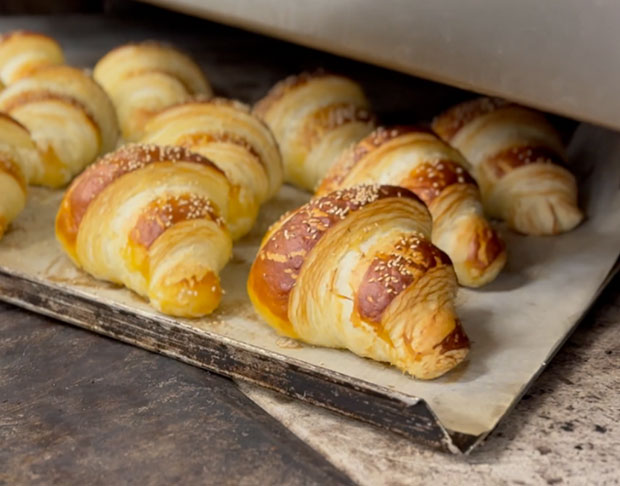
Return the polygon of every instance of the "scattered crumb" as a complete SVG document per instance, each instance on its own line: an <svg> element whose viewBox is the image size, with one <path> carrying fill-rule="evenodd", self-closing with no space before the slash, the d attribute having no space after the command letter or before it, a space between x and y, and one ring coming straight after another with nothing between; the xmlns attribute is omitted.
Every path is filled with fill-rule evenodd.
<svg viewBox="0 0 620 486"><path fill-rule="evenodd" d="M298 349L303 347L303 345L298 341L290 338L284 337L280 337L276 339L276 345L281 348L288 349Z"/></svg>

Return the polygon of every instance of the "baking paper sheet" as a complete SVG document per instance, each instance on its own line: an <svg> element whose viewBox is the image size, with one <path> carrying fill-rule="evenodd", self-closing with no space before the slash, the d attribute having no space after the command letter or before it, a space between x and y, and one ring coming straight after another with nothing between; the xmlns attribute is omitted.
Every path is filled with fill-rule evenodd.
<svg viewBox="0 0 620 486"><path fill-rule="evenodd" d="M223 285L227 292L220 307L212 316L197 320L178 320L181 324L206 330L260 350L268 350L388 388L410 397L413 403L416 397L424 398L444 426L452 431L481 436L493 428L565 339L593 300L615 264L620 250L620 134L587 125L580 125L570 146L570 161L579 178L582 204L587 214L587 220L573 232L558 237L526 237L504 230L509 252L509 263L496 282L480 290L460 289L458 297L458 312L472 341L472 348L468 361L442 378L429 382L416 381L389 366L358 357L346 351L318 348L280 337L256 316L246 295L245 284L250 266L265 230L283 211L296 207L308 199L309 195L288 186L283 187L277 197L263 208L257 225L249 236L236 245L233 260L222 273ZM58 288L70 288L91 299L107 301L128 308L138 309L157 318L158 314L141 298L127 290L93 279L73 266L55 240L52 226L62 192L35 188L31 192L27 207L0 242L0 269L5 272L29 277Z"/></svg>

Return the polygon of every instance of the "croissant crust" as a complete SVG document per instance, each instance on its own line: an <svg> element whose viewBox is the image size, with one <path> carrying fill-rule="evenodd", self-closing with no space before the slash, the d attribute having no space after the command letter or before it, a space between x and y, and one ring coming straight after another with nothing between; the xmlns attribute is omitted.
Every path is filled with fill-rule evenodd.
<svg viewBox="0 0 620 486"><path fill-rule="evenodd" d="M256 219L260 205L275 194L281 185L283 176L281 159L277 143L267 126L251 113L247 106L236 101L219 98L208 100L194 100L181 103L165 109L151 119L146 125L143 141L160 144L179 145L201 154L213 161L226 175L232 186L228 226L234 238L242 236L250 230Z"/></svg>
<svg viewBox="0 0 620 486"><path fill-rule="evenodd" d="M369 109L369 104L360 86L346 77L320 71L313 73L305 73L287 78L274 86L266 96L255 105L254 113L263 119L272 130L281 148L285 173L285 181L307 190L314 190L319 181L343 150L370 132L374 126L374 118Z"/></svg>
<svg viewBox="0 0 620 486"><path fill-rule="evenodd" d="M18 80L30 75L37 69L44 66L61 64L65 63L61 46L52 38L39 33L22 30L17 30L0 35L0 83L8 86Z"/></svg>
<svg viewBox="0 0 620 486"><path fill-rule="evenodd" d="M118 126L113 106L105 93L97 83L81 70L67 66L43 66L30 75L13 83L0 93L0 109L14 118L27 128L37 148L37 155L29 158L28 179L30 183L54 187L63 186L99 155L109 151L115 147L118 136Z"/></svg>
<svg viewBox="0 0 620 486"><path fill-rule="evenodd" d="M380 127L344 153L332 166L317 190L318 196L339 188L375 182L400 186L411 190L424 201L433 217L432 241L449 255L454 265L460 284L475 287L481 286L495 279L505 264L506 260L505 246L501 238L484 216L478 187L468 170L468 164L459 153L440 140L428 129L412 126L399 126L388 128Z"/></svg>
<svg viewBox="0 0 620 486"><path fill-rule="evenodd" d="M150 118L165 108L190 99L195 96L212 97L212 92L209 82L198 65L187 55L172 47L153 41L122 45L112 50L99 60L94 69L94 77L103 87L109 95L116 107L123 136L127 141L139 141L143 135L144 126Z"/></svg>
<svg viewBox="0 0 620 486"><path fill-rule="evenodd" d="M456 279L448 256L429 242L430 218L423 204L413 193L400 187L363 185L333 192L312 201L282 218L268 232L250 272L247 290L256 309L271 326L284 335L318 345L348 349L359 355L391 363L418 378L433 378L446 372L465 358L470 345L453 308Z"/></svg>
<svg viewBox="0 0 620 486"><path fill-rule="evenodd" d="M128 145L102 158L82 173L73 183L65 194L56 219L56 235L65 250L75 263L96 277L124 285L147 298L157 309L169 314L190 317L208 314L218 306L222 294L218 273L231 256L232 240L226 226L230 185L224 173L206 158L181 147L164 147L153 145Z"/></svg>
<svg viewBox="0 0 620 486"><path fill-rule="evenodd" d="M534 235L553 235L571 230L581 222L583 215L577 204L577 186L575 178L566 167L564 151L560 138L553 128L540 113L499 99L481 98L452 107L433 121L433 129L445 140L461 151L474 167L474 175L479 183L486 211L492 216L506 220L509 226L522 233Z"/></svg>

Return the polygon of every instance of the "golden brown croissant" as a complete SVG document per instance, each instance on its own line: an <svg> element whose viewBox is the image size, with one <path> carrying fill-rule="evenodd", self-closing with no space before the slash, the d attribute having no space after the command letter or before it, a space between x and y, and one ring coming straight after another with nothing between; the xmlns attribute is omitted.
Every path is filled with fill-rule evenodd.
<svg viewBox="0 0 620 486"><path fill-rule="evenodd" d="M479 183L486 211L492 216L503 219L514 229L525 234L538 235L553 235L571 230L581 222L583 215L577 204L577 185L574 177L565 167L564 149L559 135L540 113L499 99L481 98L452 107L433 121L433 128L442 138L461 151L474 167L474 175Z"/></svg>
<svg viewBox="0 0 620 486"><path fill-rule="evenodd" d="M393 186L355 186L317 198L285 216L269 229L249 274L248 292L257 312L281 334L317 345L348 349L361 356L388 362L418 378L431 379L448 371L464 359L468 352L469 342L455 313L453 303L457 287L455 274L447 256L430 242L431 218L423 203L411 191Z"/></svg>
<svg viewBox="0 0 620 486"><path fill-rule="evenodd" d="M124 45L112 50L99 60L94 69L94 77L103 87L110 96L117 110L123 137L129 141L137 141L142 137L144 125L149 118L164 108L187 100L195 95L212 96L211 87L199 66L189 57L176 49L151 41Z"/></svg>
<svg viewBox="0 0 620 486"><path fill-rule="evenodd" d="M226 223L230 185L224 173L206 158L181 147L163 147L155 145L128 145L101 158L76 178L64 196L56 220L56 236L74 262L95 277L124 285L145 297L160 311L177 316L194 317L210 313L219 303L222 294L218 273L231 256L232 242Z"/></svg>
<svg viewBox="0 0 620 486"><path fill-rule="evenodd" d="M415 193L427 206L433 218L432 241L449 255L453 263L460 285L477 287L492 281L502 269L506 261L505 244L484 216L478 188L467 169L467 163L460 154L427 130L415 127L394 127L389 129L379 128L354 146L344 152L337 162L333 165L317 190L319 196L341 188L362 184L378 183L404 187Z"/></svg>
<svg viewBox="0 0 620 486"><path fill-rule="evenodd" d="M8 115L0 113L0 195L0 237L2 236L10 222L21 212L25 205L27 193L27 184L30 173L30 168L33 167L32 160L37 160L38 153L27 129Z"/></svg>
<svg viewBox="0 0 620 486"><path fill-rule="evenodd" d="M6 112L27 128L39 154L28 159L27 180L34 184L56 187L64 185L100 154L110 151L115 147L118 136L118 127L113 106L105 93L98 84L81 70L66 66L46 66L38 69L32 74L13 83L0 93L0 111Z"/></svg>
<svg viewBox="0 0 620 486"><path fill-rule="evenodd" d="M207 101L192 101L173 106L162 111L151 119L146 125L143 141L163 145L180 145L209 158L225 173L233 187L234 196L230 202L228 214L228 225L234 239L246 234L252 227L256 219L260 205L273 196L281 186L283 175L282 164L277 144L268 127L251 113L246 105L232 100L218 98Z"/></svg>
<svg viewBox="0 0 620 486"><path fill-rule="evenodd" d="M60 45L53 39L45 35L38 33L18 30L6 33L0 37L0 82L4 85L8 85L22 78L31 74L39 67L64 63L64 57Z"/></svg>
<svg viewBox="0 0 620 486"><path fill-rule="evenodd" d="M255 105L254 112L266 122L272 130L281 149L286 181L308 190L313 191L330 166L337 158L343 150L369 133L374 128L374 119L369 110L369 104L360 86L346 77L321 72L311 74L306 73L288 78L276 84L265 97Z"/></svg>

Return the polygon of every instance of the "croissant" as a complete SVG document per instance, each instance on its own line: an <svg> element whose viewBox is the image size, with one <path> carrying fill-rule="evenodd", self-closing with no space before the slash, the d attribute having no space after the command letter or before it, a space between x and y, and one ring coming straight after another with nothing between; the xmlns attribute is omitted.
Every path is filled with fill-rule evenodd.
<svg viewBox="0 0 620 486"><path fill-rule="evenodd" d="M375 185L346 188L315 199L285 216L271 227L263 242L249 274L248 293L257 312L281 334L317 345L347 349L361 356L390 363L417 378L428 379L440 376L461 362L468 353L469 341L454 310L453 302L457 288L456 277L448 256L430 242L431 218L423 203L411 192L400 187Z"/></svg>
<svg viewBox="0 0 620 486"><path fill-rule="evenodd" d="M346 77L321 72L311 74L307 73L290 77L276 84L265 97L254 106L254 113L264 120L273 132L280 147L283 160L286 181L309 191L313 191L330 166L343 150L369 133L374 127L374 119L369 110L369 103L359 85Z"/></svg>
<svg viewBox="0 0 620 486"><path fill-rule="evenodd" d="M81 70L66 66L46 66L38 69L29 76L16 81L0 93L0 110L10 115L27 129L37 149L37 153L28 158L27 181L34 184L56 187L64 185L99 155L114 148L118 137L118 126L113 106L102 88Z"/></svg>
<svg viewBox="0 0 620 486"><path fill-rule="evenodd" d="M218 273L231 256L232 242L226 223L230 186L225 174L206 158L181 147L163 147L155 145L128 145L101 158L75 179L65 194L56 218L56 235L66 253L79 266L97 278L124 285L148 299L156 309L171 315L193 317L209 314L219 304L222 293Z"/></svg>
<svg viewBox="0 0 620 486"><path fill-rule="evenodd" d="M64 63L64 57L61 47L54 39L39 33L17 30L0 36L0 82L4 85L9 85L18 80L33 73L39 67Z"/></svg>
<svg viewBox="0 0 620 486"><path fill-rule="evenodd" d="M103 87L110 96L117 110L123 137L129 141L137 141L142 137L144 124L154 114L167 107L187 100L195 95L212 96L211 87L199 66L188 56L174 48L150 41L140 43L123 45L112 50L99 60L94 69L94 77Z"/></svg>
<svg viewBox="0 0 620 486"><path fill-rule="evenodd" d="M493 281L506 263L505 244L484 216L478 187L467 170L468 164L459 153L440 140L428 130L415 127L395 127L390 129L380 128L346 151L330 169L317 190L316 195L322 195L341 188L362 184L378 183L403 187L413 191L427 206L433 218L432 241L451 257L460 285L477 287Z"/></svg>
<svg viewBox="0 0 620 486"><path fill-rule="evenodd" d="M281 158L277 144L268 127L252 114L247 106L235 101L218 98L207 101L192 101L173 106L162 111L151 119L145 126L145 134L143 142L165 145L180 145L200 154L211 160L225 173L233 188L234 197L229 201L228 226L234 239L246 234L252 227L256 219L260 205L275 194L282 184L283 172Z"/></svg>
<svg viewBox="0 0 620 486"><path fill-rule="evenodd" d="M474 174L479 184L485 208L489 215L505 220L511 228L522 233L533 235L554 235L571 230L581 222L583 215L577 204L577 185L574 177L565 167L564 147L557 133L541 114L499 99L481 98L452 107L433 121L433 128L442 138L461 151L474 167Z"/></svg>
<svg viewBox="0 0 620 486"><path fill-rule="evenodd" d="M0 113L0 192L2 196L0 200L0 237L3 235L11 221L22 211L26 204L27 184L32 160L38 157L36 148L30 137L28 130L10 116Z"/></svg>

